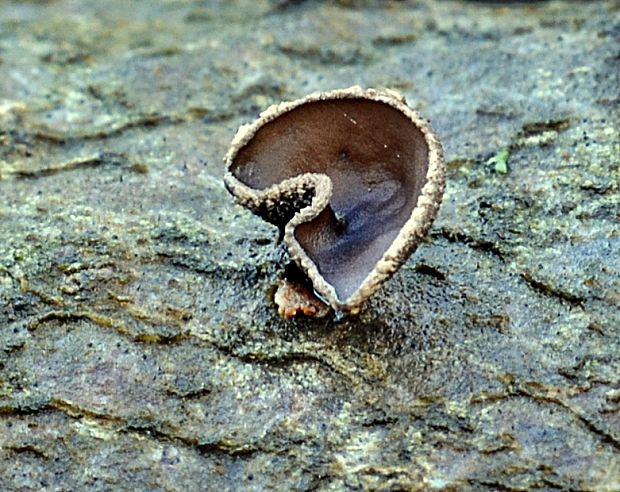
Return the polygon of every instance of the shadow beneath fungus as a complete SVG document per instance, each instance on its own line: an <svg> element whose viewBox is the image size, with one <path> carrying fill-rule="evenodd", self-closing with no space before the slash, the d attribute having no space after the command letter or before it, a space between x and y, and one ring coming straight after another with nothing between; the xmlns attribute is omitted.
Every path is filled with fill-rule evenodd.
<svg viewBox="0 0 620 492"><path fill-rule="evenodd" d="M284 321L271 316L270 333L294 346L309 344L317 358L339 359L343 365L360 372L368 371L370 380L382 380L384 384L393 384L408 388L415 393L426 391L434 392L445 388L445 381L434 381L427 371L448 372L453 364L453 359L459 351L458 347L467 337L464 326L449 322L441 313L441 304L448 306L449 300L438 288L436 293L442 300L438 305L429 293L433 288L418 292L406 300L392 294L395 288L388 283L384 293L371 300L358 316L343 316L339 318L329 315L323 318L299 317L292 321ZM431 306L435 303L436 307L429 311L423 306ZM375 370L378 364L383 368L378 374ZM412 310L411 305L420 307Z"/></svg>

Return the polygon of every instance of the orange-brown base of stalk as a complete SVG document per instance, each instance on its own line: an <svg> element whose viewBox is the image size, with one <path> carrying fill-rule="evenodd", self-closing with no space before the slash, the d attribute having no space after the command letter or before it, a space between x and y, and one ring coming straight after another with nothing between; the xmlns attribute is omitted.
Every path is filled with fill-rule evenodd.
<svg viewBox="0 0 620 492"><path fill-rule="evenodd" d="M311 290L301 284L284 279L280 280L273 299L278 307L278 312L284 319L289 320L299 316L303 316L313 318L318 318L326 316L330 310L328 306L315 296Z"/></svg>

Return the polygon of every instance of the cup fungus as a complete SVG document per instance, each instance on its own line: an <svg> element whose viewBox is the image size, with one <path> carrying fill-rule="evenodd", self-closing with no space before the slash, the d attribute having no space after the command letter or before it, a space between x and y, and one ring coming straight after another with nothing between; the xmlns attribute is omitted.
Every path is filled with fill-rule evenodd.
<svg viewBox="0 0 620 492"><path fill-rule="evenodd" d="M440 205L445 183L445 168L442 147L428 122L406 105L404 97L393 91L364 90L355 86L347 89L311 94L301 99L271 106L253 123L239 128L225 157L226 167L225 184L237 201L279 228L288 252L310 281L316 293L337 312L357 313L364 301L398 270L416 248L428 231Z"/></svg>

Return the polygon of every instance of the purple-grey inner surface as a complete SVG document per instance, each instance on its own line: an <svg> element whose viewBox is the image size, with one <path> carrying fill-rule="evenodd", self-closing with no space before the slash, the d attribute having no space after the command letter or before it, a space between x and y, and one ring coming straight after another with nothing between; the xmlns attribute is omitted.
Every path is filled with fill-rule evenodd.
<svg viewBox="0 0 620 492"><path fill-rule="evenodd" d="M402 112L386 103L360 98L309 102L283 114L259 128L255 135L236 155L231 170L240 181L253 188L259 190L304 173L324 173L332 179L333 191L329 206L314 219L297 227L295 233L296 238L317 266L321 274L335 289L339 299L344 302L355 292L396 237L415 207L425 181L428 167L428 146L420 129Z"/></svg>

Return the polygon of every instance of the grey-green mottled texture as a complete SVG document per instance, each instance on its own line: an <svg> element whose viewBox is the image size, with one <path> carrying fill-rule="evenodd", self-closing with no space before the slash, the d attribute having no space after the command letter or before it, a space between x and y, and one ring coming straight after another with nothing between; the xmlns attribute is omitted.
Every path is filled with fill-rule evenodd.
<svg viewBox="0 0 620 492"><path fill-rule="evenodd" d="M553 490L620 490L620 2L595 2L343 1L51 1L0 2L0 490ZM237 127L271 103L352 84L399 89L430 120L444 142L449 169L447 194L429 238L356 319L282 321L271 296L282 264L274 229L234 204L222 185L222 157ZM506 173L496 172L488 161L504 149L510 155Z"/></svg>

